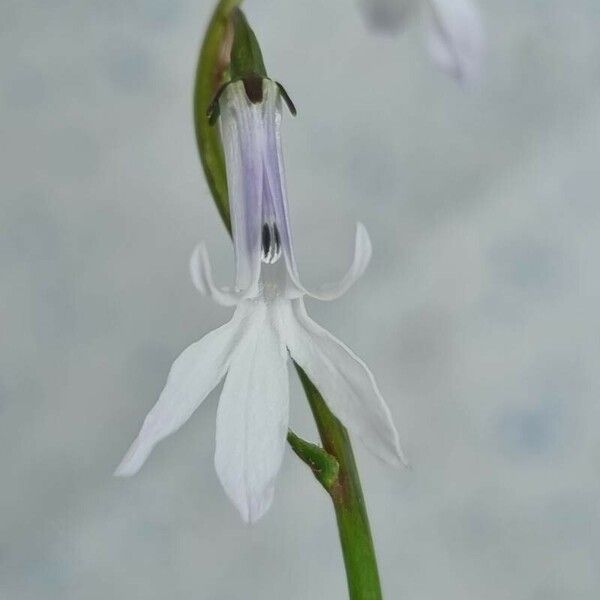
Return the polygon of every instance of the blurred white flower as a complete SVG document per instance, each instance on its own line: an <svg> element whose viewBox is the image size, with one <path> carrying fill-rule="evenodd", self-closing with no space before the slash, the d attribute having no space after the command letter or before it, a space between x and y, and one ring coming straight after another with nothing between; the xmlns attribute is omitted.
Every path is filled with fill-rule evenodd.
<svg viewBox="0 0 600 600"><path fill-rule="evenodd" d="M221 305L236 306L233 319L186 349L174 363L162 394L144 421L141 431L115 473L124 476L136 474L156 444L183 425L208 394L225 377L217 414L215 467L223 487L245 521L254 522L264 514L273 500L274 482L284 454L289 415L288 362L291 355L318 388L333 413L377 455L393 465L404 460L389 411L366 364L336 338L309 318L302 299L305 294L328 301L342 295L363 273L371 257L371 244L364 226L357 224L354 261L342 281L310 293L301 285L292 248L280 139L282 89L269 79L240 81L227 85L219 99L220 125L226 163L236 263L236 282L233 290L215 286L205 246L201 243L191 255L191 274L196 287Z"/></svg>
<svg viewBox="0 0 600 600"><path fill-rule="evenodd" d="M484 50L484 33L480 15L478 10L471 0L360 0L362 9L367 21L373 29L394 34L416 13L425 13L427 44L431 58L444 71L456 79L464 83L476 80L480 73Z"/></svg>

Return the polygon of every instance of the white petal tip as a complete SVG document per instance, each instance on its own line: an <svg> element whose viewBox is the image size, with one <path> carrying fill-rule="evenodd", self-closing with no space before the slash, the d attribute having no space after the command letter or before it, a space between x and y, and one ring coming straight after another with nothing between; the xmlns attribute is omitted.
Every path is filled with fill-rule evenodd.
<svg viewBox="0 0 600 600"><path fill-rule="evenodd" d="M385 463L394 468L410 468L410 464L405 454L399 444L394 447L384 452L382 448L378 448L379 452L375 452L378 457L382 459ZM372 448L372 452L377 449Z"/></svg>
<svg viewBox="0 0 600 600"><path fill-rule="evenodd" d="M236 306L242 298L242 294L232 292L227 289L216 286L213 280L212 273L212 269L207 247L205 243L201 241L194 249L190 257L189 266L191 278L194 286L203 296L208 296L217 303L224 306Z"/></svg>
<svg viewBox="0 0 600 600"><path fill-rule="evenodd" d="M136 472L130 470L125 467L120 466L113 472L113 476L116 477L121 478L125 478L133 476Z"/></svg>
<svg viewBox="0 0 600 600"><path fill-rule="evenodd" d="M114 471L113 476L125 478L126 477L131 477L139 472L149 454L151 449L142 449L138 439L136 439L132 444L120 463Z"/></svg>
<svg viewBox="0 0 600 600"><path fill-rule="evenodd" d="M428 32L428 45L431 58L437 67L449 75L464 87L474 84L480 79L485 48L485 39L484 28L479 11L471 0L455 0L451 2L439 0L431 0L431 14Z"/></svg>
<svg viewBox="0 0 600 600"><path fill-rule="evenodd" d="M274 489L271 487L258 497L254 498L241 498L230 496L231 500L237 509L243 521L249 525L253 525L263 518L268 511L272 504L274 495Z"/></svg>
<svg viewBox="0 0 600 600"><path fill-rule="evenodd" d="M355 245L357 253L360 251L361 256L363 256L363 262L368 263L371 257L372 253L372 246L371 242L370 237L366 228L362 222L357 222L356 227L356 236Z"/></svg>
<svg viewBox="0 0 600 600"><path fill-rule="evenodd" d="M410 468L410 464L406 455L400 443L398 434L396 428L392 425L394 433L394 454L395 462L397 467L403 467Z"/></svg>
<svg viewBox="0 0 600 600"><path fill-rule="evenodd" d="M372 247L369 235L365 227L361 222L357 222L356 227L353 262L347 272L341 280L335 283L322 286L314 291L308 290L304 288L304 292L314 298L319 300L328 301L334 300L345 294L364 273L370 261L372 254Z"/></svg>
<svg viewBox="0 0 600 600"><path fill-rule="evenodd" d="M124 478L133 476L139 472L140 467L136 468L134 467L128 462L122 461L113 473L114 477Z"/></svg>
<svg viewBox="0 0 600 600"><path fill-rule="evenodd" d="M257 523L267 512L269 507L265 507L265 508L251 513L247 511L244 513L240 513L244 522L249 525L253 525Z"/></svg>
<svg viewBox="0 0 600 600"><path fill-rule="evenodd" d="M205 270L205 266L207 258L207 252L205 244L201 241L194 249L191 255L189 265L191 278L194 286L201 294L206 295L207 291L204 281L203 270Z"/></svg>
<svg viewBox="0 0 600 600"><path fill-rule="evenodd" d="M404 453L401 449L399 449L398 456L398 461L397 466L409 469L413 469L408 459Z"/></svg>

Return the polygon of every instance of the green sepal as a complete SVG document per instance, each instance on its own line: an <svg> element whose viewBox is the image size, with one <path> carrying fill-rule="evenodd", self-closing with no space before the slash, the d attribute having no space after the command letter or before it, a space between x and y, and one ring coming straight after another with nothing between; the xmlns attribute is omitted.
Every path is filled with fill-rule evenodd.
<svg viewBox="0 0 600 600"><path fill-rule="evenodd" d="M244 14L239 8L235 8L232 12L232 20L234 28L234 37L231 51L230 72L232 80L244 80L251 77L263 79L267 77L267 74L263 59L261 50L256 37L247 20Z"/></svg>
<svg viewBox="0 0 600 600"><path fill-rule="evenodd" d="M285 102L291 114L295 117L297 114L297 110L291 98L284 87L280 82L275 82L283 99Z"/></svg>
<svg viewBox="0 0 600 600"><path fill-rule="evenodd" d="M331 493L332 488L338 479L339 471L339 464L336 458L317 445L306 441L299 437L292 431L288 429L288 442L298 457L310 467L315 477L328 493Z"/></svg>
<svg viewBox="0 0 600 600"><path fill-rule="evenodd" d="M233 81L226 82L219 88L207 109L206 114L210 125L213 126L220 115L220 98L225 90ZM242 80L248 99L253 102L259 102L263 99L257 96L257 84L262 84L263 79L253 78L247 78ZM284 87L280 82L274 82L278 88L279 92L293 117L297 115L297 110L291 98ZM262 91L259 93L262 95Z"/></svg>

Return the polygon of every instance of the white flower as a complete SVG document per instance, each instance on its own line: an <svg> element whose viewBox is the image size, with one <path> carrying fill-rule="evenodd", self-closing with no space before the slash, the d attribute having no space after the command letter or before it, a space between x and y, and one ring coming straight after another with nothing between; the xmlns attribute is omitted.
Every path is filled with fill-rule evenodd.
<svg viewBox="0 0 600 600"><path fill-rule="evenodd" d="M484 34L479 11L471 0L361 0L361 4L367 20L374 29L389 32L395 32L405 24L408 18L420 10L425 13L427 42L430 55L435 63L444 71L461 82L469 82L477 79L480 73L484 49Z"/></svg>
<svg viewBox="0 0 600 600"><path fill-rule="evenodd" d="M191 257L191 274L196 287L221 305L236 306L232 320L187 348L173 364L161 397L145 419L140 433L116 471L116 475L130 476L139 470L155 445L182 425L216 385L225 377L217 413L215 467L224 489L245 520L253 523L262 516L273 501L274 481L283 459L289 416L288 362L291 355L318 388L333 413L378 456L394 465L404 461L394 424L368 367L342 343L308 317L302 297L309 292L300 284L292 248L280 141L281 97L278 85L267 79L252 87L249 101L243 82L230 83L219 100L221 132L226 161L236 263L236 284L231 290L215 286L205 245L198 245ZM341 282L309 294L320 299L333 299L344 293L363 273L371 257L371 245L365 227L357 225L354 262Z"/></svg>

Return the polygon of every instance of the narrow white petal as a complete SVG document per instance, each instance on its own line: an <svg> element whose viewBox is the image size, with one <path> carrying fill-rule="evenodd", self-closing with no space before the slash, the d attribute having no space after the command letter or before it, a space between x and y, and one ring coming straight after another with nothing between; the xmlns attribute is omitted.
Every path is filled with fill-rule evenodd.
<svg viewBox="0 0 600 600"><path fill-rule="evenodd" d="M205 243L200 243L195 248L190 258L190 273L194 286L204 295L208 296L217 303L224 306L233 306L238 304L243 296L243 292L233 292L215 285L212 276L212 271L207 249Z"/></svg>
<svg viewBox="0 0 600 600"><path fill-rule="evenodd" d="M116 476L131 476L139 470L156 444L182 426L210 392L225 375L233 349L243 336L249 321L245 307L240 307L230 322L209 333L199 341L188 347L173 363L165 386L156 404L145 418L140 432L115 472Z"/></svg>
<svg viewBox="0 0 600 600"><path fill-rule="evenodd" d="M363 224L359 222L356 228L355 245L353 261L345 276L338 282L322 286L313 291L305 289L307 294L317 299L327 301L336 299L345 294L348 290L364 273L370 261L372 253L372 248L369 236L367 231Z"/></svg>
<svg viewBox="0 0 600 600"><path fill-rule="evenodd" d="M272 323L265 304L261 302L258 309L263 311L262 318L235 351L226 379L217 412L215 467L220 480L227 494L246 522L255 522L267 511L273 499L274 481L283 457L288 424L289 396L286 349Z"/></svg>
<svg viewBox="0 0 600 600"><path fill-rule="evenodd" d="M292 357L307 374L320 392L331 410L349 430L357 435L372 452L387 462L397 466L401 461L406 463L389 410L379 391L371 371L349 348L308 317L302 298L288 303L287 308L282 306L282 318L285 322L286 342Z"/></svg>
<svg viewBox="0 0 600 600"><path fill-rule="evenodd" d="M484 37L483 28L479 12L471 0L429 0L430 12L427 34L429 50L433 60L440 68L461 82L471 82L479 77L484 48Z"/></svg>
<svg viewBox="0 0 600 600"><path fill-rule="evenodd" d="M254 105L248 100L242 81L228 84L220 99L220 128L226 165L229 201L236 262L236 289L246 291L248 296L256 296L260 265L260 235L262 220L263 185L262 148L264 144L263 119L260 105Z"/></svg>

